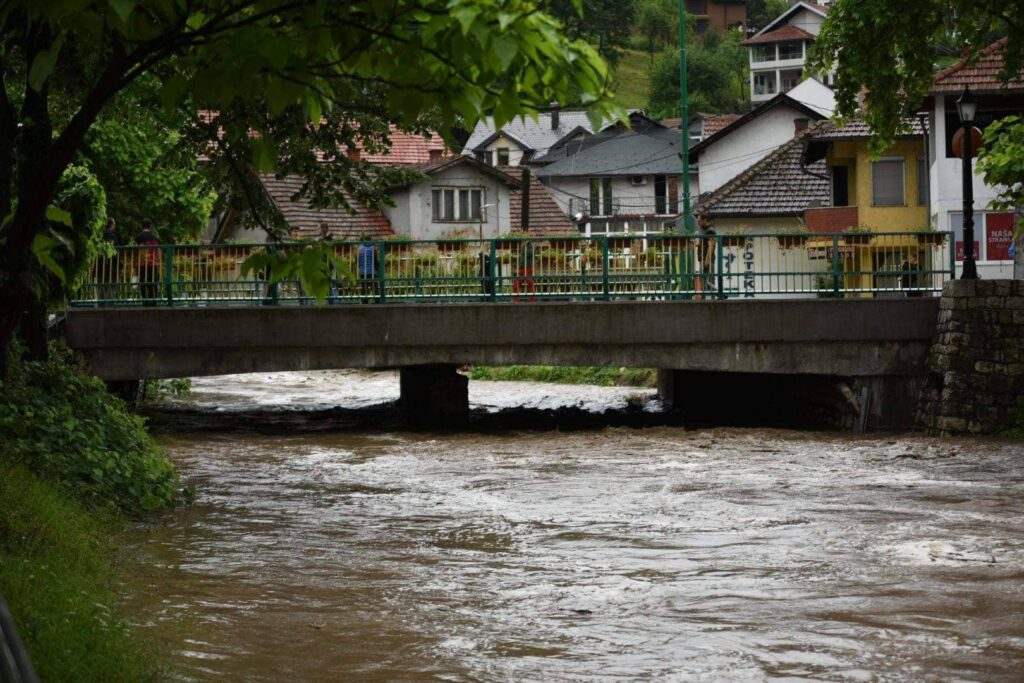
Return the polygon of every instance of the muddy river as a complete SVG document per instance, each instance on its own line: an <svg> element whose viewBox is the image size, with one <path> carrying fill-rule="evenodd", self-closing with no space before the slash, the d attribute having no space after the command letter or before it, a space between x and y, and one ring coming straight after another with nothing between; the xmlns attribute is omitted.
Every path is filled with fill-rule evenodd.
<svg viewBox="0 0 1024 683"><path fill-rule="evenodd" d="M130 608L184 676L199 680L562 681L585 680L1021 680L1024 669L1024 447L1002 442L939 440L915 435L858 437L839 433L658 427L575 432L258 434L177 433L162 438L198 497L195 505L137 530L127 541L144 565L127 591ZM191 401L212 408L357 406L397 398L397 379L385 373L290 373L197 381ZM472 381L470 401L489 410L526 403L600 410L617 406L642 390Z"/></svg>

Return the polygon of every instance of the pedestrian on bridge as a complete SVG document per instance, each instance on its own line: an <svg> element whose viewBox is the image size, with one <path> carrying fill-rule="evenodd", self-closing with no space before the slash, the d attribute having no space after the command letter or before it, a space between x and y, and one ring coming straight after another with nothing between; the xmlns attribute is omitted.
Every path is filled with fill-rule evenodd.
<svg viewBox="0 0 1024 683"><path fill-rule="evenodd" d="M136 256L137 260L136 265L140 294L144 304L149 306L156 305L159 295L160 271L160 241L153 229L150 222L146 221L136 238L136 244L140 247L137 251Z"/></svg>
<svg viewBox="0 0 1024 683"><path fill-rule="evenodd" d="M377 276L379 265L376 246L368 237L364 236L361 240L357 252L357 273L360 285L360 290L363 297L363 302L366 303L368 299L376 294Z"/></svg>

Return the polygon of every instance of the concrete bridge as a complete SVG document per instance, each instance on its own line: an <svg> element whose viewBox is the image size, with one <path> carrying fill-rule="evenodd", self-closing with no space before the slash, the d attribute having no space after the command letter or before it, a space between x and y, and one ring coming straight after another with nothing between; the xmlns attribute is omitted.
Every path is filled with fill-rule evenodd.
<svg viewBox="0 0 1024 683"><path fill-rule="evenodd" d="M73 309L68 316L66 334L70 346L82 354L94 372L108 382L235 373L342 368L400 368L403 405L412 418L432 422L460 419L467 411L466 380L454 370L465 364L497 365L524 364L659 367L662 398L689 419L731 422L730 415L765 422L796 420L877 428L900 428L912 424L916 392L925 374L925 360L936 329L939 298L919 298L846 300L824 299L690 302L666 301L412 304L282 307L113 308Z"/></svg>

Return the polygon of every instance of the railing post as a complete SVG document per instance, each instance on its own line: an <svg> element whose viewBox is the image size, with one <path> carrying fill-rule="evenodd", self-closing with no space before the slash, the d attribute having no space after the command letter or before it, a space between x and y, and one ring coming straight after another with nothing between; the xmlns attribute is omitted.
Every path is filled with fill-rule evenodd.
<svg viewBox="0 0 1024 683"><path fill-rule="evenodd" d="M724 241L722 235L716 234L715 238L716 242L716 270L717 292L719 299L725 299L724 284Z"/></svg>
<svg viewBox="0 0 1024 683"><path fill-rule="evenodd" d="M496 240L492 239L490 241L490 254L488 266L488 274L490 289L490 299L492 302L496 301L497 289L498 284L496 277Z"/></svg>
<svg viewBox="0 0 1024 683"><path fill-rule="evenodd" d="M268 283L270 288L270 301L271 305L279 305L279 284L275 279L275 281ZM277 247L275 244L271 244L269 250L271 255L277 256ZM274 281L272 270L269 269L264 276Z"/></svg>
<svg viewBox="0 0 1024 683"><path fill-rule="evenodd" d="M956 265L956 253L955 236L953 232L949 231L946 236L947 242L947 248L949 252L949 267L950 281L956 279L956 275L955 271ZM943 290L945 282L941 288L940 286L940 292Z"/></svg>
<svg viewBox="0 0 1024 683"><path fill-rule="evenodd" d="M378 269L379 303L385 303L386 299L386 260L386 242L376 242L376 252L380 255Z"/></svg>
<svg viewBox="0 0 1024 683"><path fill-rule="evenodd" d="M842 276L842 263L840 258L839 243L839 235L832 235L833 248L832 265L833 287L833 295L838 299L840 288L840 279Z"/></svg>
<svg viewBox="0 0 1024 683"><path fill-rule="evenodd" d="M174 255L174 245L163 245L162 250L163 282L166 302L168 306L173 306L173 277Z"/></svg>
<svg viewBox="0 0 1024 683"><path fill-rule="evenodd" d="M606 301L610 299L609 266L609 260L610 256L609 249L608 236L604 235L601 239L602 243L602 285L603 297Z"/></svg>

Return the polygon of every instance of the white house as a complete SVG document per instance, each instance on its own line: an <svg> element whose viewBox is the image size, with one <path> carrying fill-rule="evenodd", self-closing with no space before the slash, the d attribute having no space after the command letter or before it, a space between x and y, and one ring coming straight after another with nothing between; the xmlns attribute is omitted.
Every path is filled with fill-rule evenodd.
<svg viewBox="0 0 1024 683"><path fill-rule="evenodd" d="M744 42L749 51L751 100L754 104L767 101L779 94L789 92L803 81L809 47L818 35L827 13L827 5L802 1L793 3L786 11Z"/></svg>
<svg viewBox="0 0 1024 683"><path fill-rule="evenodd" d="M562 109L554 107L548 111L540 112L535 117L520 116L497 130L491 117L478 121L463 149L463 154L470 155L487 164L498 166L516 166L527 163L546 154L556 144L577 137L591 135L594 131L585 110Z"/></svg>
<svg viewBox="0 0 1024 683"><path fill-rule="evenodd" d="M642 234L658 233L674 226L681 210L681 192L679 188L681 133L636 112L631 115L629 127L619 124L613 125L594 135L555 146L544 156L533 159L537 175L566 214L578 218L581 230L586 235L619 233Z"/></svg>
<svg viewBox="0 0 1024 683"><path fill-rule="evenodd" d="M702 195L716 190L790 140L812 122L830 117L836 105L832 91L815 79L807 79L788 94L780 94L750 111L701 141L690 149L690 161L698 166L698 191Z"/></svg>
<svg viewBox="0 0 1024 683"><path fill-rule="evenodd" d="M985 50L975 62L962 61L937 73L929 96L931 137L928 145L930 160L930 202L929 211L933 228L944 231L952 229L956 234L958 256L962 258L963 248L962 219L963 215L962 160L953 155L951 141L956 130L960 125L955 103L967 85L979 103L975 126L983 129L994 121L1009 115L1021 115L1024 111L1024 73L1005 84L999 77L1003 67L1003 41L998 41ZM1012 212L995 211L988 208L997 194L996 189L985 184L979 174L973 177L975 245L979 276L983 278L1012 278L1013 264L1009 252L1014 224L1017 218Z"/></svg>

